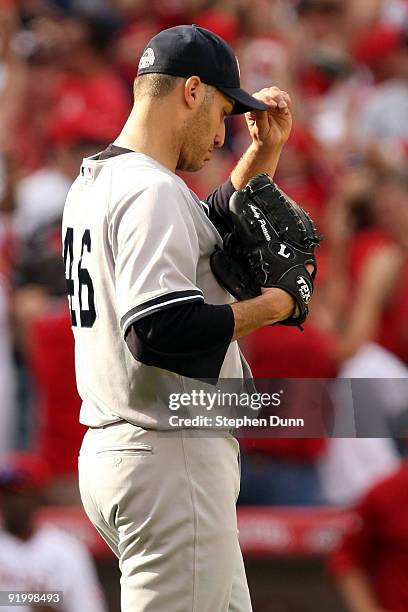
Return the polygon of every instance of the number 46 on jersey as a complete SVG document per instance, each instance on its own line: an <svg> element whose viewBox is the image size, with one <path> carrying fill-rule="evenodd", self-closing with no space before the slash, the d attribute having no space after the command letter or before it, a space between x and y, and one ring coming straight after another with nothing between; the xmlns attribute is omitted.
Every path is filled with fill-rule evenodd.
<svg viewBox="0 0 408 612"><path fill-rule="evenodd" d="M79 261L74 261L74 240L79 239L74 234L74 228L68 227L65 235L63 255L65 267L67 290L71 319L72 327L78 326L78 318L77 313L73 305L74 298L75 296L75 303L79 305L79 323L80 327L89 328L93 327L96 319L96 314L94 292L94 286L89 271L82 264L84 251L91 252L91 240L90 229L83 231ZM77 269L77 284L73 276L73 271ZM87 294L87 300L83 298ZM87 308L83 307L87 302Z"/></svg>

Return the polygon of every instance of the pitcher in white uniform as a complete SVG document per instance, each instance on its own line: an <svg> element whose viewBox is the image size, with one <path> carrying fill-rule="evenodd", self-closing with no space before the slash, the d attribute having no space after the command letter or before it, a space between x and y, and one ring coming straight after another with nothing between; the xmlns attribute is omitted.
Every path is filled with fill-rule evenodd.
<svg viewBox="0 0 408 612"><path fill-rule="evenodd" d="M281 150L291 131L290 97L275 86L251 96L240 88L239 64L231 48L218 36L198 26L178 26L159 33L149 43L142 56L134 88L134 106L120 136L105 151L84 160L79 174L68 195L63 218L63 247L69 303L75 340L77 383L83 401L80 421L89 426L81 450L79 466L81 496L87 514L120 560L122 611L127 612L250 612L251 604L237 534L235 505L239 490L238 442L227 431L224 436L194 436L192 431L176 431L163 435L162 426L169 413L169 392L183 392L193 380L249 377L250 371L239 351L237 340L255 329L287 318L295 308L291 296L279 289L268 289L255 299L238 303L218 284L209 267L209 258L229 227L228 199L259 171L274 174ZM198 171L224 141L226 116L245 113L252 142L228 180L202 203L176 174L176 170Z"/></svg>

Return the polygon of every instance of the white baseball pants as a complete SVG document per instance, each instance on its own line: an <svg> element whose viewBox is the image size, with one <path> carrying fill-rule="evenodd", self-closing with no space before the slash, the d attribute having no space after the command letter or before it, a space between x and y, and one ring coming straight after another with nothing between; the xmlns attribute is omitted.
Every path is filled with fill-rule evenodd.
<svg viewBox="0 0 408 612"><path fill-rule="evenodd" d="M239 548L235 505L239 490L239 447L234 437L205 437L189 430L167 433L141 429L125 422L89 430L84 437L79 459L79 483L84 508L94 525L118 557L121 574L121 612L248 612L252 610L241 552Z"/></svg>

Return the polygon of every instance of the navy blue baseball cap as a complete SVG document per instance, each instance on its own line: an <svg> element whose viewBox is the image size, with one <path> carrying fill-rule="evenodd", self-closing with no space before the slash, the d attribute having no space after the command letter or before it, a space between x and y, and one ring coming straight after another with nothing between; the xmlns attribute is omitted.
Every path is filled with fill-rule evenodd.
<svg viewBox="0 0 408 612"><path fill-rule="evenodd" d="M188 78L194 75L199 76L204 83L215 87L235 102L232 114L240 114L253 110L267 110L268 106L248 93L240 87L240 73L238 61L232 49L221 37L210 31L195 25L181 25L161 31L151 39L144 51L140 60L137 76L152 73L159 73Z"/></svg>

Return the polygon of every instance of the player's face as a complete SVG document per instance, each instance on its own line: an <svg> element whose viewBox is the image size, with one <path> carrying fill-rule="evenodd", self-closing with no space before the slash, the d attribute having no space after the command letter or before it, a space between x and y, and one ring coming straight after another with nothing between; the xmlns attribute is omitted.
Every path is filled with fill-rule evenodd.
<svg viewBox="0 0 408 612"><path fill-rule="evenodd" d="M4 491L0 493L0 505L6 530L15 534L23 533L26 529L30 527L32 517L35 510L37 509L41 502L39 495L36 491L32 491L31 488L23 491L11 492Z"/></svg>
<svg viewBox="0 0 408 612"><path fill-rule="evenodd" d="M195 114L191 119L186 126L178 163L177 168L186 171L197 171L201 169L206 161L210 160L213 149L223 147L225 136L225 119L231 112L233 108L233 103L227 97L217 90L211 90L205 98Z"/></svg>

